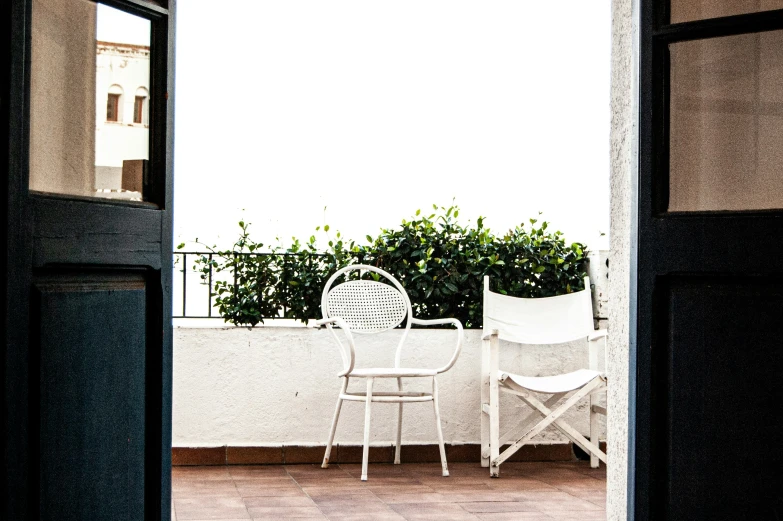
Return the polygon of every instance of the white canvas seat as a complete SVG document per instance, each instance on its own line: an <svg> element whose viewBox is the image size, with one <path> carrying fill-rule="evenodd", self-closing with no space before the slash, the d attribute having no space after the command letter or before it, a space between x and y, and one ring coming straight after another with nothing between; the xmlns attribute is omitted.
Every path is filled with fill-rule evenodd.
<svg viewBox="0 0 783 521"><path fill-rule="evenodd" d="M369 265L352 265L337 271L328 280L323 291L321 303L323 318L315 323L325 326L333 335L340 349L344 366L338 377L342 378L342 384L329 434L322 467L327 468L343 401L361 401L365 403L365 421L361 481L367 481L371 408L373 402L398 403L394 464L400 464L403 403L432 402L433 406L441 459L443 476L449 476L439 412L437 375L451 369L460 354L463 338L462 324L456 319L421 320L413 317L409 297L400 283L387 272ZM443 366L436 368L410 368L401 366L402 349L412 324L423 325L453 325L456 329L456 345L452 356ZM380 333L400 326L405 321L396 350L393 367L355 368L355 335ZM432 392L411 392L403 390L403 378L423 378L432 378ZM397 391L374 391L373 386L376 378L395 378L397 382ZM366 391L348 391L349 380L360 378L366 379ZM370 272L386 279L389 284L378 281L357 279L356 273ZM340 277L345 277L345 281L335 285ZM335 333L338 328L342 330L342 336Z"/></svg>
<svg viewBox="0 0 783 521"><path fill-rule="evenodd" d="M435 376L438 370L432 369L407 368L365 368L361 369L355 369L347 376L352 377L416 377Z"/></svg>
<svg viewBox="0 0 783 521"><path fill-rule="evenodd" d="M585 369L581 369L576 371L564 374L544 377L529 377L518 375L511 373L501 373L499 378L501 382L506 383L506 379L512 380L507 385L514 384L522 388L536 392L550 394L570 392L582 387L597 377L602 377L602 373L593 370Z"/></svg>
<svg viewBox="0 0 783 521"><path fill-rule="evenodd" d="M605 349L606 330L594 330L589 278L585 277L585 290L561 296L541 298L516 298L489 291L489 278L485 276L483 299L484 310L482 344L481 426L482 446L482 466L489 467L491 476L498 477L500 465L545 429L552 426L589 454L592 468L598 467L600 461L606 462L606 455L600 448L598 437L598 415L606 415L606 408L598 405L597 395L606 393L606 377L599 369L599 357ZM500 340L534 349L536 344L559 344L580 339L585 342L588 366L572 372L548 376L529 376L501 369L499 363ZM518 419L501 436L500 425L500 391L516 396L529 407L526 415ZM583 399L589 399L590 431L587 437L563 420L563 415ZM500 447L509 445L501 454Z"/></svg>

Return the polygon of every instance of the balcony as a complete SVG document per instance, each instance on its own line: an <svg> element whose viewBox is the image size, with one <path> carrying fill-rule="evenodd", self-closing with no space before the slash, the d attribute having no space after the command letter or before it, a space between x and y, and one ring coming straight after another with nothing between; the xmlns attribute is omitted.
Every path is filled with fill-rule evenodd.
<svg viewBox="0 0 783 521"><path fill-rule="evenodd" d="M206 257L210 267L213 257L208 254L178 252L175 279L173 471L173 509L178 519L449 519L605 519L606 468L591 469L586 461L579 460L571 443L550 428L503 465L500 479L490 479L488 469L480 467L479 401L480 329L466 329L464 348L455 366L440 377L442 419L451 476L441 477L434 425L420 418L432 413L413 403L404 409L402 465L392 465L396 407L380 404L373 411L369 481L359 481L364 406L348 403L344 406L329 469L319 468L339 384L341 361L328 332L289 319L286 306L267 316L262 327L236 327L225 324L203 282L214 284L221 275L231 288L232 272L192 271L193 259ZM405 354L423 366L436 365L453 350L453 330L412 329ZM552 374L579 368L587 355L582 345L542 346L524 362L535 374ZM595 322L606 327L607 251L592 253L588 270L594 285ZM369 337L361 360L364 366L389 362L385 343ZM587 432L587 402L565 416L568 422ZM282 280L289 257L282 255L258 264L279 263L277 280ZM398 329L381 335L399 335Z"/></svg>

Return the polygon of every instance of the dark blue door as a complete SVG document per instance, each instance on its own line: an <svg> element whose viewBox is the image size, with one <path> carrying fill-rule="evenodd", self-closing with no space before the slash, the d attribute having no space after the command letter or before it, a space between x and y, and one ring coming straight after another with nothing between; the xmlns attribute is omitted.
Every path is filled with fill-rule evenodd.
<svg viewBox="0 0 783 521"><path fill-rule="evenodd" d="M117 520L170 519L171 353L170 303L172 186L173 28L174 1L127 0L10 0L0 8L3 72L0 112L5 147L2 152L6 241L4 296L6 315L6 344L2 364L4 399L4 519L106 519Z"/></svg>
<svg viewBox="0 0 783 521"><path fill-rule="evenodd" d="M783 392L780 375L783 370L783 95L783 11L781 2L696 2L685 0L645 0L641 2L640 174L638 188L638 252L634 344L632 348L631 444L631 511L637 520L783 520L783 457L780 450L780 434L783 430Z"/></svg>

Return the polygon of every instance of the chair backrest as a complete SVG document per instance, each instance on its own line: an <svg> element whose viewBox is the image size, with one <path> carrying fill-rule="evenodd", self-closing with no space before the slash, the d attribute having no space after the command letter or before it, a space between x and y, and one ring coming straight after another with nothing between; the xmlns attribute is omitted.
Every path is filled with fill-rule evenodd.
<svg viewBox="0 0 783 521"><path fill-rule="evenodd" d="M498 331L499 338L517 343L532 344L553 344L562 343L586 337L594 331L591 294L589 278L585 277L585 290L553 297L533 298L517 298L489 291L489 277L485 277L483 297L483 335L487 336L494 330Z"/></svg>
<svg viewBox="0 0 783 521"><path fill-rule="evenodd" d="M326 283L322 296L322 313L324 318L338 317L344 320L352 332L366 334L377 333L397 327L407 318L405 326L406 331L410 329L412 313L410 300L402 285L390 274L378 268L367 265L351 265L335 272ZM376 273L389 281L392 285L373 280L347 280L333 287L334 282L342 275L348 276L355 271L368 271Z"/></svg>

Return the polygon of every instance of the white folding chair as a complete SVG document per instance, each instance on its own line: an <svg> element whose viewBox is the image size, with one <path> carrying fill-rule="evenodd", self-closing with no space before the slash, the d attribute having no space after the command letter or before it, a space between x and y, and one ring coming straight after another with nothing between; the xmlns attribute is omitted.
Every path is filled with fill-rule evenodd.
<svg viewBox="0 0 783 521"><path fill-rule="evenodd" d="M606 409L597 404L597 394L606 392L606 376L598 370L600 351L605 351L606 330L594 330L589 278L585 277L585 290L560 296L540 298L516 298L489 291L489 277L484 278L483 306L481 426L482 442L482 466L489 467L491 476L498 477L500 465L547 427L553 426L590 455L591 467L596 468L601 460L606 464L606 455L599 447L599 414L606 415ZM499 369L499 340L520 344L558 344L583 339L588 346L588 367L573 372L551 376L525 376ZM500 390L516 396L531 408L531 412L500 436ZM590 397L589 439L563 420L563 414L581 400ZM508 444L508 448L501 453L499 448Z"/></svg>
<svg viewBox="0 0 783 521"><path fill-rule="evenodd" d="M371 407L372 402L399 403L394 464L400 464L403 403L432 401L434 410L442 467L443 476L449 476L438 406L438 389L436 376L450 369L459 356L463 340L462 324L456 319L421 320L413 317L409 297L400 283L387 272L369 265L352 265L335 272L326 283L322 297L322 319L315 324L326 326L332 333L340 348L344 366L344 370L337 375L343 379L330 431L322 467L327 469L340 411L344 400L365 402L365 422L361 481L367 481ZM451 358L444 366L437 368L411 368L401 366L402 348L412 324L423 325L453 324L457 330L456 348ZM397 347L393 367L355 368L355 346L353 334L375 334L400 326L404 320L405 324ZM404 392L402 378L423 377L432 378L432 392ZM397 391L373 392L373 385L376 378L397 378ZM350 275L356 271L377 273L391 284L378 281L350 279ZM349 381L356 378L366 378L366 392L348 392ZM335 331L335 325L342 330L347 346L343 345ZM345 275L347 280L332 287L338 278Z"/></svg>

